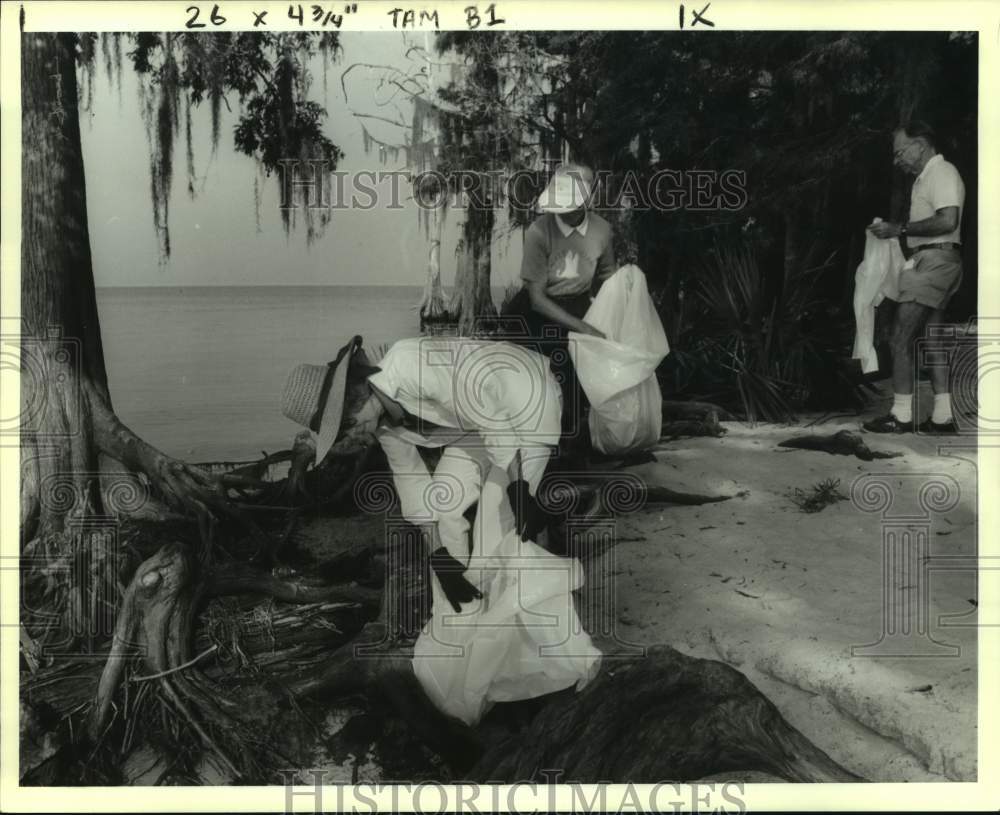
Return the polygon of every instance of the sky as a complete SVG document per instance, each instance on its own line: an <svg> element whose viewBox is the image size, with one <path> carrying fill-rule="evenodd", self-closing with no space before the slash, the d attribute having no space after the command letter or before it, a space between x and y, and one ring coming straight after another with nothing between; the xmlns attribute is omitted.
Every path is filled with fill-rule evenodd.
<svg viewBox="0 0 1000 815"><path fill-rule="evenodd" d="M219 148L212 154L208 104L193 109L193 140L196 181L194 198L188 194L183 128L174 148L174 177L169 209L171 257L161 264L150 192L150 147L140 114L137 77L125 58L120 85L99 66L95 70L92 107L80 111L90 230L96 285L103 286L288 285L424 285L429 248L414 204L403 195L403 209L337 209L323 233L308 247L302 226L287 237L280 222L278 180L262 177L259 229L253 187L259 172L255 161L234 151L232 133L237 117L237 101L231 98L232 113L223 106ZM313 67L312 98L327 107L326 133L345 154L337 169L348 172L404 169L403 159L382 161L377 153L365 154L360 114L388 115L391 108L377 84L382 71L363 67L353 69L346 78L349 103L341 89L341 76L350 65L362 63L414 69L417 57L405 57L409 45L424 45L423 34L347 32L341 34L342 55L328 70L325 91L320 60ZM493 285L502 287L516 278L520 259L521 233L511 236L501 227L494 242ZM455 252L462 212L456 209L448 214L441 250L442 282L449 287L455 277ZM366 117L365 124L378 139L399 144L402 131ZM398 113L408 122L411 106L397 96Z"/></svg>

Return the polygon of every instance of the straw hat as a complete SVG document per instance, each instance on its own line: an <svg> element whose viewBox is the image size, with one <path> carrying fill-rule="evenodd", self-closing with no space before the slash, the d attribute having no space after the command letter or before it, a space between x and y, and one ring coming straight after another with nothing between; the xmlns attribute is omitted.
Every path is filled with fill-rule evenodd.
<svg viewBox="0 0 1000 815"><path fill-rule="evenodd" d="M283 392L281 408L283 415L295 422L312 430L316 437L316 464L322 461L336 440L342 422L349 364L359 353L364 359L364 353L361 349L362 337L358 335L340 349L335 359L326 365L299 364L289 375Z"/></svg>
<svg viewBox="0 0 1000 815"><path fill-rule="evenodd" d="M588 179L591 174L587 168L577 165L566 164L558 167L538 200L538 210L558 214L565 214L579 209L586 205L592 194L591 183Z"/></svg>

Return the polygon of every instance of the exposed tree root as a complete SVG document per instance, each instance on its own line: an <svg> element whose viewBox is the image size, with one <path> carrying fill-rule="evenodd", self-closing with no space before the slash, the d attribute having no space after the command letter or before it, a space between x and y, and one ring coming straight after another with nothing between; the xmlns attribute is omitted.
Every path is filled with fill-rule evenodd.
<svg viewBox="0 0 1000 815"><path fill-rule="evenodd" d="M229 498L224 480L201 468L173 459L150 445L125 426L111 409L106 400L93 391L90 400L94 415L95 441L101 452L120 462L131 471L140 473L148 478L153 490L169 507L197 518L202 539L204 557L210 558L215 527L219 519L228 518L246 530L261 552L270 552L274 547L273 542L251 518L234 507Z"/></svg>
<svg viewBox="0 0 1000 815"><path fill-rule="evenodd" d="M208 579L205 589L207 596L214 596L247 593L261 593L282 601L300 603L335 602L356 603L362 607L377 611L382 597L381 591L353 584L347 585L311 585L302 581L283 580L267 572L263 572L241 564L228 564L214 570Z"/></svg>
<svg viewBox="0 0 1000 815"><path fill-rule="evenodd" d="M86 729L89 742L97 746L113 721L114 699L133 658L141 660L140 683L155 686L160 699L173 711L172 718L183 722L195 734L204 752L212 756L227 778L241 780L266 776L268 765L281 758L258 730L257 723L247 722L243 705L206 677L201 661L191 658L196 616L205 597L229 591L263 593L300 603L337 598L345 609L366 605L374 614L379 593L353 586L319 587L281 580L266 574L254 574L244 567L217 571L213 578L200 579L190 553L182 544L168 544L139 566L127 589L110 652L99 681ZM272 694L270 702L261 706L275 710L279 698Z"/></svg>
<svg viewBox="0 0 1000 815"><path fill-rule="evenodd" d="M315 499L308 489L306 477L308 469L315 459L316 450L315 443L309 431L302 431L295 437L289 457L290 465L287 477L273 486L265 495L266 500L279 504L285 504L289 506L297 506L314 503Z"/></svg>

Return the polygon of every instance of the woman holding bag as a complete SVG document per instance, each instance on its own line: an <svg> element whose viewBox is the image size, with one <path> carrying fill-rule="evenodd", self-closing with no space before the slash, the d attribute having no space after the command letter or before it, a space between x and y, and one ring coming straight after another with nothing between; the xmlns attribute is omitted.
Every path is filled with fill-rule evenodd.
<svg viewBox="0 0 1000 815"><path fill-rule="evenodd" d="M530 347L548 356L563 392L563 438L574 438L584 435L580 420L586 407L586 396L580 388L567 351L569 331L599 338L605 336L601 330L583 319L591 304L593 290L612 275L616 268L612 245L611 224L587 208L593 189L593 172L582 165L566 164L559 166L537 202L542 215L526 230L520 275L524 286L504 311L504 316L520 318L519 330L504 338Z"/></svg>

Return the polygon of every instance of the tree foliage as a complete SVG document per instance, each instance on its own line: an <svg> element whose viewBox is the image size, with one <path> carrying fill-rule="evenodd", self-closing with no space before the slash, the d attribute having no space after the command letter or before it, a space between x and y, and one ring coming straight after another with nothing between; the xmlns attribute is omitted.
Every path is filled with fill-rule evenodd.
<svg viewBox="0 0 1000 815"><path fill-rule="evenodd" d="M940 148L959 168L967 184L966 293L975 291L975 206L977 85L976 34L956 32L717 32L702 38L679 32L597 31L454 33L442 37L439 44L498 74L499 97L487 97L468 81L441 94L460 111L462 121L492 136L485 149L466 138L460 144L458 164L544 170L546 161L569 159L590 164L603 179L605 214L616 227L618 260L636 260L648 275L674 350L664 367L665 384L704 396L710 380L720 375L748 414L777 419L818 393L818 381L833 378L838 356L844 357L854 270L863 251L863 228L875 216L900 219L908 199L907 180L892 170L891 130L914 118L930 119L942 133ZM778 370L787 360L769 358L759 370L774 398L755 406L717 357L704 356L706 332L717 331L715 346L737 331L763 332L790 322L804 326L803 345L817 352L810 365L796 364L801 380L787 384ZM760 273L759 290L720 328L717 310L700 297L706 258L741 257L751 248ZM721 198L708 207L695 206L692 172L701 170L739 172L746 195L737 207ZM689 174L678 181L672 207L655 200L652 184L665 170ZM821 390L824 400L853 398L850 386ZM723 277L736 278L747 268L742 262L723 270ZM960 314L971 312L969 294L955 305ZM514 221L524 226L531 214L522 211Z"/></svg>
<svg viewBox="0 0 1000 815"><path fill-rule="evenodd" d="M235 150L255 158L268 176L285 160L321 160L333 171L344 153L322 132L326 109L308 97L312 78L308 66L317 55L323 59L324 68L340 51L338 32L263 32L175 33L140 32L133 34L80 34L78 54L88 76L95 68L99 40L108 74L120 74L123 45L139 80L140 104L150 144L151 192L154 220L163 261L170 256L169 203L173 183L175 146L183 115L189 194L195 194L191 108L207 101L211 112L211 135L213 152L217 149L220 137L221 107L235 100L241 109L233 133ZM305 208L307 240L311 241L329 218L329 211L320 211L317 224L313 209ZM280 210L285 231L291 229L291 217L287 209Z"/></svg>

